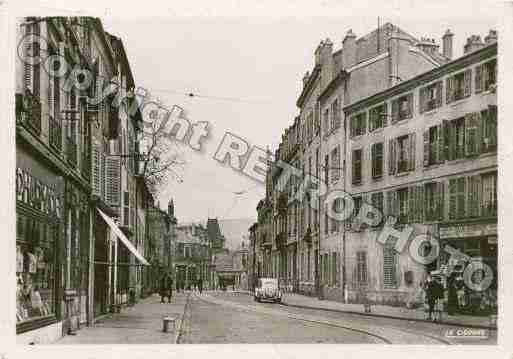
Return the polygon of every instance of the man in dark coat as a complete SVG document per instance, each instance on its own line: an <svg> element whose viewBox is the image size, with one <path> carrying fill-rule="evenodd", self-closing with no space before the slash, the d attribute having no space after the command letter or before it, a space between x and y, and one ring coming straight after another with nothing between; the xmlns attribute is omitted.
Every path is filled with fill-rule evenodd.
<svg viewBox="0 0 513 359"><path fill-rule="evenodd" d="M203 288L203 281L201 277L200 276L197 282L197 286L198 290L200 293L201 295Z"/></svg>
<svg viewBox="0 0 513 359"><path fill-rule="evenodd" d="M426 281L423 286L426 294L426 299L428 306L428 320L434 320L433 312L435 308L436 300L443 296L443 290L440 284L431 277L431 275L428 275Z"/></svg>

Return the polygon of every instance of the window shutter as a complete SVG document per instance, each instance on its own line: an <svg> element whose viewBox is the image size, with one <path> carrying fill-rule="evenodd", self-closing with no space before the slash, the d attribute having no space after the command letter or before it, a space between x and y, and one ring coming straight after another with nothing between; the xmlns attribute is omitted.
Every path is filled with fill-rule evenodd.
<svg viewBox="0 0 513 359"><path fill-rule="evenodd" d="M392 116L391 122L392 124L398 121L399 117L399 103L398 99L396 99L392 101Z"/></svg>
<svg viewBox="0 0 513 359"><path fill-rule="evenodd" d="M54 98L54 83L53 76L49 75L48 76L48 96L47 94L48 102L48 112L50 116L53 116L54 112L54 105L55 107Z"/></svg>
<svg viewBox="0 0 513 359"><path fill-rule="evenodd" d="M443 163L445 158L444 153L444 138L443 123L440 124L436 126L437 134L437 144L435 144L437 147L437 156L436 161L439 163Z"/></svg>
<svg viewBox="0 0 513 359"><path fill-rule="evenodd" d="M465 116L465 156L471 156L477 154L477 144L478 140L477 127L477 123L475 113L470 113Z"/></svg>
<svg viewBox="0 0 513 359"><path fill-rule="evenodd" d="M481 112L475 112L473 115L473 126L474 126L476 130L475 141L475 153L478 154L482 153L482 142L483 144L482 137L483 129L481 117Z"/></svg>
<svg viewBox="0 0 513 359"><path fill-rule="evenodd" d="M457 186L458 202L457 206L458 214L458 218L465 218L467 214L466 205L466 194L465 196L466 190L466 177L460 177L457 181Z"/></svg>
<svg viewBox="0 0 513 359"><path fill-rule="evenodd" d="M472 71L473 70L469 69L464 72L464 97L466 97L470 96L471 92L471 79Z"/></svg>
<svg viewBox="0 0 513 359"><path fill-rule="evenodd" d="M456 127L454 123L453 122L449 122L449 144L448 159L453 161L456 157L457 144L456 133Z"/></svg>
<svg viewBox="0 0 513 359"><path fill-rule="evenodd" d="M98 144L94 143L92 144L91 169L92 171L91 176L92 194L96 196L101 197L101 182L100 177L102 173L101 168L102 163L101 162L101 154L100 149Z"/></svg>
<svg viewBox="0 0 513 359"><path fill-rule="evenodd" d="M424 219L423 213L425 205L424 204L424 186L422 185L418 185L417 188L416 212L416 214L417 223L423 223Z"/></svg>
<svg viewBox="0 0 513 359"><path fill-rule="evenodd" d="M449 182L449 219L456 219L457 217L457 183L455 179L451 179Z"/></svg>
<svg viewBox="0 0 513 359"><path fill-rule="evenodd" d="M483 65L479 65L476 67L475 76L475 93L481 93L483 90Z"/></svg>
<svg viewBox="0 0 513 359"><path fill-rule="evenodd" d="M386 193L385 191L386 203L386 208L385 206L386 215L390 216L394 215L393 212L393 191L387 191Z"/></svg>
<svg viewBox="0 0 513 359"><path fill-rule="evenodd" d="M118 156L107 156L106 159L106 203L110 206L116 207L120 205L120 159Z"/></svg>
<svg viewBox="0 0 513 359"><path fill-rule="evenodd" d="M425 112L425 101L426 87L419 89L419 113L421 113Z"/></svg>
<svg viewBox="0 0 513 359"><path fill-rule="evenodd" d="M409 94L408 93L407 99L408 97L408 118L410 118L413 116L414 110L414 99L413 92Z"/></svg>
<svg viewBox="0 0 513 359"><path fill-rule="evenodd" d="M416 219L416 186L411 186L409 187L408 188L408 221L411 223L415 223Z"/></svg>
<svg viewBox="0 0 513 359"><path fill-rule="evenodd" d="M445 205L444 196L445 186L445 182L437 182L435 190L436 190L435 195L437 210L438 219L441 220L445 219L444 218L444 209Z"/></svg>
<svg viewBox="0 0 513 359"><path fill-rule="evenodd" d="M386 127L388 124L389 117L388 114L388 108L387 103L386 101L383 105L382 112L379 113L380 118L382 125L382 127Z"/></svg>
<svg viewBox="0 0 513 359"><path fill-rule="evenodd" d="M425 167L429 166L429 160L430 146L429 135L430 131L429 128L423 132L423 166Z"/></svg>
<svg viewBox="0 0 513 359"><path fill-rule="evenodd" d="M409 135L409 150L408 148L409 154L409 169L410 171L414 171L415 169L415 156L416 148L415 143L416 133L413 133Z"/></svg>
<svg viewBox="0 0 513 359"><path fill-rule="evenodd" d="M393 176L396 172L397 167L396 152L396 139L392 139L390 140L389 141L389 174Z"/></svg>
<svg viewBox="0 0 513 359"><path fill-rule="evenodd" d="M448 104L455 100L454 99L453 77L448 77L446 80L446 103Z"/></svg>
<svg viewBox="0 0 513 359"><path fill-rule="evenodd" d="M439 107L442 105L443 93L443 83L444 82L440 81L436 84L436 106Z"/></svg>

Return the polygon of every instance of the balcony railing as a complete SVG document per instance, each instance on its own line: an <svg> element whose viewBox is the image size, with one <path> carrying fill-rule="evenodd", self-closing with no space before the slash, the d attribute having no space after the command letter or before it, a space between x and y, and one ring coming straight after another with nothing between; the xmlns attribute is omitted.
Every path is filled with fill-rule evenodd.
<svg viewBox="0 0 513 359"><path fill-rule="evenodd" d="M41 131L41 103L38 97L35 96L28 91L27 91L25 95L20 94L16 94L15 101L16 99L16 118L17 124L20 124L35 135L40 135Z"/></svg>
<svg viewBox="0 0 513 359"><path fill-rule="evenodd" d="M62 148L62 126L60 122L52 117L53 116L49 116L49 136L50 144L51 148L52 148L60 152Z"/></svg>

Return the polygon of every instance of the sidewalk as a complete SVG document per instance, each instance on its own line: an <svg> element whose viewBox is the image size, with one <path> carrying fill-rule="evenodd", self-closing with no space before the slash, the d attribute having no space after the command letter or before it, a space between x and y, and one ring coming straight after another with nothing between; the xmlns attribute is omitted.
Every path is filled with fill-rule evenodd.
<svg viewBox="0 0 513 359"><path fill-rule="evenodd" d="M423 321L428 322L423 308L417 309L408 309L404 307L395 307L383 305L372 305L371 309L371 313L365 313L363 304L349 304L328 300L320 300L315 297L311 297L293 293L283 293L282 304L293 307L309 309L316 309L363 315L415 321ZM491 322L490 317L486 316L455 315L449 316L443 312L442 321L437 323L443 324L486 329L497 329L497 322ZM249 291L238 291L242 293L253 294Z"/></svg>
<svg viewBox="0 0 513 359"><path fill-rule="evenodd" d="M160 303L160 298L157 294L141 300L135 306L131 307L123 308L119 314L110 314L96 322L94 326L90 327L85 327L78 331L75 336L67 335L53 344L169 344L173 344L177 342L186 303L188 299L188 293L181 292L179 293L173 293L173 297L171 303ZM175 327L175 331L170 323L169 333L163 333L163 317L170 316L176 318Z"/></svg>

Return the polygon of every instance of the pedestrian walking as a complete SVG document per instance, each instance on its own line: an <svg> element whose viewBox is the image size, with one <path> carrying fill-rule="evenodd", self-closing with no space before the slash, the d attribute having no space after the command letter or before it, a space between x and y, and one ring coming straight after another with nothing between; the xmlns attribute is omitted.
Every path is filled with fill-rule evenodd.
<svg viewBox="0 0 513 359"><path fill-rule="evenodd" d="M440 317L437 313L441 314L441 302L439 302L443 296L443 289L442 285L432 278L432 277L429 273L423 286L425 293L426 301L428 308L428 320L436 321Z"/></svg>
<svg viewBox="0 0 513 359"><path fill-rule="evenodd" d="M448 296L448 300L447 307L448 315L454 315L458 310L458 289L457 276L456 274L452 274L449 278L447 282Z"/></svg>
<svg viewBox="0 0 513 359"><path fill-rule="evenodd" d="M201 294L203 289L203 281L201 277L198 279L197 286L200 294Z"/></svg>
<svg viewBox="0 0 513 359"><path fill-rule="evenodd" d="M160 286L159 290L161 299L161 303L165 303L165 298L167 298L169 303L171 302L172 290L173 281L169 273L166 272L161 278L160 282Z"/></svg>

